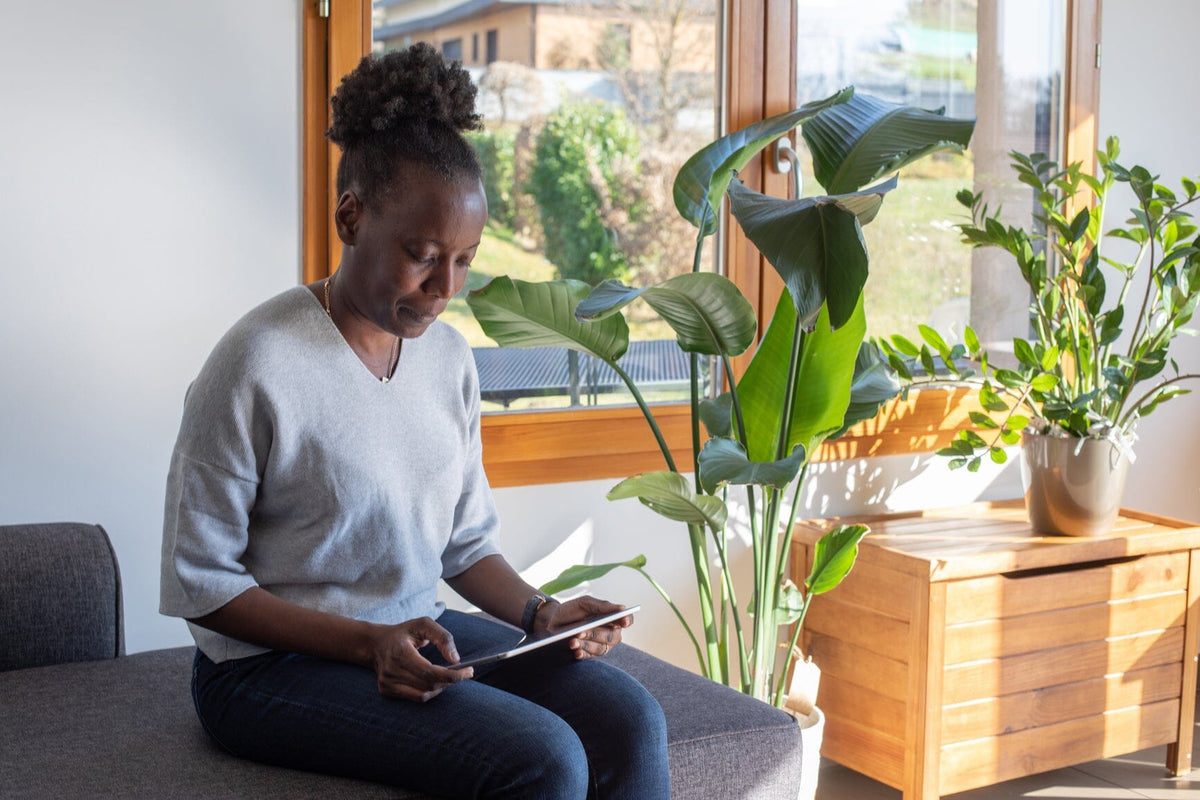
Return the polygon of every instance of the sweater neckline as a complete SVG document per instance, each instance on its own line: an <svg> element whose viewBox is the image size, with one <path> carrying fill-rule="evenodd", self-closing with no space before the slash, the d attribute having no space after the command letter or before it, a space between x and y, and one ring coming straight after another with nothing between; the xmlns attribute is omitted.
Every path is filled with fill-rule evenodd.
<svg viewBox="0 0 1200 800"><path fill-rule="evenodd" d="M323 303L306 285L300 285L297 289L307 295L310 301L309 313L313 313L314 308L319 318L318 324L326 336L330 338L331 344L337 348L342 366L358 376L354 380L361 380L363 376L381 390L385 390L392 385L400 382L406 362L412 359L413 340L400 339L395 369L388 381L381 381L362 361L325 310Z"/></svg>

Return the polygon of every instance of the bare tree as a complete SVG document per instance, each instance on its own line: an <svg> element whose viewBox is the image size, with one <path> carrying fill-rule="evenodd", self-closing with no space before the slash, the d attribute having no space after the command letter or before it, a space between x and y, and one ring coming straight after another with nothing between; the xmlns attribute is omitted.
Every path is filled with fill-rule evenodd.
<svg viewBox="0 0 1200 800"><path fill-rule="evenodd" d="M525 65L513 62L495 61L488 66L479 80L479 89L496 97L500 112L500 121L502 125L507 122L510 106L527 109L529 113L537 113L540 109L542 101L542 84L535 70Z"/></svg>
<svg viewBox="0 0 1200 800"><path fill-rule="evenodd" d="M620 91L630 117L642 127L652 129L655 141L666 142L678 131L680 112L711 100L714 92L713 65L715 61L715 5L709 0L584 0L584 12L589 16L607 22L595 48L595 62L603 70L608 72Z"/></svg>

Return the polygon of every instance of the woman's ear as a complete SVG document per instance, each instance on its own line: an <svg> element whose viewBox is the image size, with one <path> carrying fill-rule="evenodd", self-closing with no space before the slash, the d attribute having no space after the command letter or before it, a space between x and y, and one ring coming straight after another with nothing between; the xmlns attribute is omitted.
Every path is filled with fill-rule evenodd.
<svg viewBox="0 0 1200 800"><path fill-rule="evenodd" d="M355 245L358 225L363 212L363 206L356 194L352 191L344 191L339 198L334 213L335 226L339 240L345 245L350 246Z"/></svg>

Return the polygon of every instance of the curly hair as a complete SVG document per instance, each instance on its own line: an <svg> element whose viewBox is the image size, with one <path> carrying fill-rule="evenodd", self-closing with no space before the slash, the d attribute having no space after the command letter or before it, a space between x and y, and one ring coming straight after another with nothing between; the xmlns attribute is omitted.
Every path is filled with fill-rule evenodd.
<svg viewBox="0 0 1200 800"><path fill-rule="evenodd" d="M460 64L447 61L428 43L419 43L409 48L379 56L365 56L355 69L346 75L332 98L332 124L325 136L343 150L337 173L337 191L339 196L353 184L364 204L371 205L387 194L401 164L420 164L449 179L462 174L481 178L482 172L476 154L460 131L481 129L481 116L475 112L476 87Z"/></svg>

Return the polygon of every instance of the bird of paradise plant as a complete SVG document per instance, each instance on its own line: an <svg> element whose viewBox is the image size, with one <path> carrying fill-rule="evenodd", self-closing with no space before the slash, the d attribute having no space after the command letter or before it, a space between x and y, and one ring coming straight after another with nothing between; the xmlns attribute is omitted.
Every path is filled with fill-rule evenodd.
<svg viewBox="0 0 1200 800"><path fill-rule="evenodd" d="M901 166L939 150L962 151L975 123L862 95L849 89L721 137L692 156L679 171L673 188L677 210L698 229L692 271L641 289L606 280L594 288L569 280L529 283L499 276L467 298L484 332L503 347L563 346L601 359L624 381L660 446L666 470L630 476L607 493L611 500L634 497L660 515L685 523L700 602L700 636L658 583L650 579L688 632L703 675L780 706L803 622L813 597L837 586L852 567L865 526L836 527L819 541L803 589L789 579L790 536L809 459L821 443L874 414L900 387L877 352L864 341L866 327L862 291L868 276L868 255L861 227L874 219ZM647 303L672 329L691 362L692 462L677 465L648 403L619 362L628 347L628 328L620 310L638 299ZM727 277L700 271L705 242L717 229L717 213L725 197L742 230L778 272L784 284L773 316L744 373L736 379L731 360L755 346L758 323L753 307ZM770 197L746 187L736 175L767 146L799 127L812 155L815 177L828 194L794 199ZM731 487L744 487L753 556L753 583L747 605L738 600L730 567L727 503ZM542 589L557 593L625 565L649 577L641 556L623 563L572 567ZM728 390L715 397L701 397L699 358L714 357L722 366Z"/></svg>

